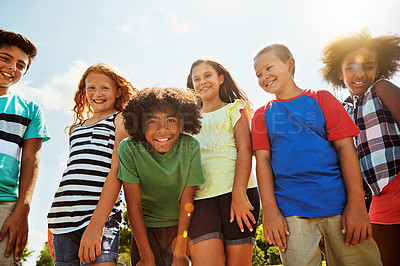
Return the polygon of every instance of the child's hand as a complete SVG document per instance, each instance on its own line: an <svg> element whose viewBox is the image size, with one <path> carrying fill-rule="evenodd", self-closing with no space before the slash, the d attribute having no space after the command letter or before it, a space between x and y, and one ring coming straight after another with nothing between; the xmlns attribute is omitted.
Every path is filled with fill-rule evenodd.
<svg viewBox="0 0 400 266"><path fill-rule="evenodd" d="M5 254L0 254L2 256L4 256L9 257L11 253L14 249L14 259L17 261L21 260L22 254L27 242L28 234L28 223L27 216L19 213L15 209L14 212L8 217L0 231L0 242L8 232L9 237Z"/></svg>
<svg viewBox="0 0 400 266"><path fill-rule="evenodd" d="M188 266L190 265L190 261L188 257L186 256L182 257L178 257L174 256L173 259L171 266Z"/></svg>
<svg viewBox="0 0 400 266"><path fill-rule="evenodd" d="M372 230L369 218L367 212L364 207L361 208L357 207L353 207L348 204L344 210L342 216L342 233L346 234L345 243L346 245L353 246L359 243L372 237Z"/></svg>
<svg viewBox="0 0 400 266"><path fill-rule="evenodd" d="M78 255L82 263L90 263L95 261L97 255L98 257L101 253L101 245L102 241L103 229L100 230L90 227L90 223L89 225L86 229L81 239Z"/></svg>
<svg viewBox="0 0 400 266"><path fill-rule="evenodd" d="M264 209L263 218L263 224L264 236L268 243L273 244L279 248L282 253L286 250L286 238L289 234L288 227L286 221L283 216L280 212L271 212Z"/></svg>
<svg viewBox="0 0 400 266"><path fill-rule="evenodd" d="M242 233L244 230L243 222L244 222L248 229L252 232L253 230L252 226L249 220L250 219L253 224L256 224L256 220L251 212L254 208L249 201L246 192L237 192L233 191L232 194L232 199L230 211L230 222L232 223L236 217L236 219L237 223Z"/></svg>
<svg viewBox="0 0 400 266"><path fill-rule="evenodd" d="M48 230L48 241L47 243L49 252L53 260L55 260L54 253L53 237L53 235L49 229Z"/></svg>

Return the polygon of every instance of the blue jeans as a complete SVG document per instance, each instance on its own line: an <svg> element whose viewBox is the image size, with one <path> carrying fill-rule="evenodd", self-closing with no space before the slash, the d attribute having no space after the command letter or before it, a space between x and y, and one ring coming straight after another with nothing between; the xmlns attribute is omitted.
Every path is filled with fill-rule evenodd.
<svg viewBox="0 0 400 266"><path fill-rule="evenodd" d="M54 265L59 266L72 266L89 265L102 262L113 262L117 263L119 258L118 250L119 248L119 224L109 219L105 225L102 241L102 250L100 255L96 257L96 261L92 263L86 264L81 263L79 259L78 254L81 239L86 227L69 233L63 234L53 234L53 240L55 257L55 261Z"/></svg>

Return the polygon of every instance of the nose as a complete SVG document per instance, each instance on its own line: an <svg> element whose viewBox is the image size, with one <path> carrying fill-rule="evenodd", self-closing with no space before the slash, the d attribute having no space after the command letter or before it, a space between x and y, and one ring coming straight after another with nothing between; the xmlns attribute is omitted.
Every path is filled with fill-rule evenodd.
<svg viewBox="0 0 400 266"><path fill-rule="evenodd" d="M157 130L161 132L164 131L168 130L168 125L167 121L162 121L164 120L160 121L158 124L158 126Z"/></svg>
<svg viewBox="0 0 400 266"><path fill-rule="evenodd" d="M95 95L98 96L102 96L103 92L102 94L102 89L96 89L95 91Z"/></svg>

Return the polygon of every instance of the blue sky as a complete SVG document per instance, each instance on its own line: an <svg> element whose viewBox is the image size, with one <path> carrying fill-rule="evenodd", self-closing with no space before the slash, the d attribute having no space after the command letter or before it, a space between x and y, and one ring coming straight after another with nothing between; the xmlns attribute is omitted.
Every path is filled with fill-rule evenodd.
<svg viewBox="0 0 400 266"><path fill-rule="evenodd" d="M153 86L171 86L184 88L191 63L199 57L213 58L225 65L242 89L247 93L255 108L261 105L271 97L259 88L253 71L252 58L258 50L268 44L276 42L286 44L292 52L296 61L295 81L299 87L332 90L330 86L323 82L319 71L322 65L319 59L323 46L338 35L368 27L372 35L395 33L400 34L399 0L337 0L333 1L319 0L304 1L300 0L193 0L147 1L125 0L106 1L102 0L70 0L66 1L48 0L2 1L0 12L0 27L24 34L38 46L38 56L25 76L12 90L21 93L41 104L53 139L43 145L39 178L33 199L29 221L30 225L29 248L36 251L28 266L32 264L46 240L46 216L65 167L68 154L68 138L63 129L72 122L73 95L80 77L88 66L100 62L107 62L119 68L138 89ZM393 81L400 86L400 76L396 75Z"/></svg>

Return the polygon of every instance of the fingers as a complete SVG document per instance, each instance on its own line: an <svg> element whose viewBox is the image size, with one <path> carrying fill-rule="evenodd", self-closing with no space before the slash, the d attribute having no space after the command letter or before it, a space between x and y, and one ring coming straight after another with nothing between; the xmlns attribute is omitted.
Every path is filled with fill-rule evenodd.
<svg viewBox="0 0 400 266"><path fill-rule="evenodd" d="M91 263L95 261L96 261L96 256L99 256L101 253L101 241L100 243L96 243L96 244L92 246L88 245L86 246L81 243L81 245L78 252L78 256L82 263Z"/></svg>
<svg viewBox="0 0 400 266"><path fill-rule="evenodd" d="M232 223L234 221L235 215L233 208L231 206L230 211L230 222Z"/></svg>
<svg viewBox="0 0 400 266"><path fill-rule="evenodd" d="M6 257L10 256L11 253L15 246L16 239L16 235L10 231L9 236L8 242L5 254Z"/></svg>

